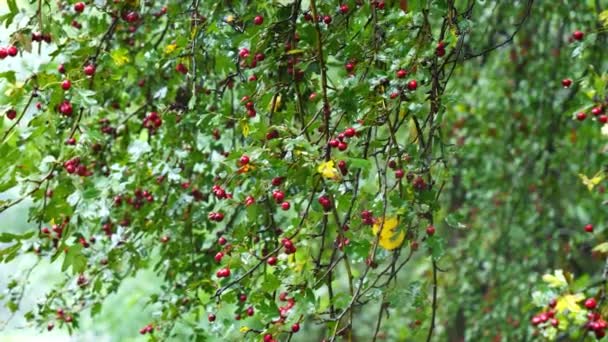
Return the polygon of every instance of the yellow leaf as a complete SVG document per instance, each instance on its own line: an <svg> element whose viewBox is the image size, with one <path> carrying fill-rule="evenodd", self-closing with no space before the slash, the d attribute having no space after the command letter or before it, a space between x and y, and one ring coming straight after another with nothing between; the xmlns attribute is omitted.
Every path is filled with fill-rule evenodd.
<svg viewBox="0 0 608 342"><path fill-rule="evenodd" d="M411 139L408 140L411 142L416 142L418 138L418 132L414 119L411 118L409 121L409 135Z"/></svg>
<svg viewBox="0 0 608 342"><path fill-rule="evenodd" d="M556 270L553 275L549 274L545 274L542 278L544 282L548 283L549 287L566 287L568 284L563 272L563 270L559 269L561 270Z"/></svg>
<svg viewBox="0 0 608 342"><path fill-rule="evenodd" d="M268 109L269 111L276 112L281 108L282 102L282 98L280 94L273 96L273 99L269 102ZM274 103L274 107L273 109L273 105Z"/></svg>
<svg viewBox="0 0 608 342"><path fill-rule="evenodd" d="M592 249L592 251L597 252L604 253L608 253L608 242L604 242L596 246Z"/></svg>
<svg viewBox="0 0 608 342"><path fill-rule="evenodd" d="M241 333L245 333L249 331L250 329L250 328L246 326L242 326L239 330Z"/></svg>
<svg viewBox="0 0 608 342"><path fill-rule="evenodd" d="M599 170L592 178L588 178L585 174L580 174L578 175L581 179L584 185L589 189L587 190L592 191L595 186L601 182L604 178L605 177L603 171Z"/></svg>
<svg viewBox="0 0 608 342"><path fill-rule="evenodd" d="M165 47L164 52L166 54L170 54L176 50L177 46L177 44L170 44Z"/></svg>
<svg viewBox="0 0 608 342"><path fill-rule="evenodd" d="M128 51L125 49L117 49L119 50L115 50L111 53L111 57L117 66L121 66L131 61L128 55Z"/></svg>
<svg viewBox="0 0 608 342"><path fill-rule="evenodd" d="M605 10L600 13L599 13L598 17L604 27L608 27L608 10Z"/></svg>
<svg viewBox="0 0 608 342"><path fill-rule="evenodd" d="M387 219L380 219L372 226L372 232L376 237L380 231L380 237L379 242L380 246L388 250L391 250L400 247L405 237L405 232L402 230L398 230L398 218L389 218Z"/></svg>
<svg viewBox="0 0 608 342"><path fill-rule="evenodd" d="M571 313L579 313L582 309L577 303L585 299L584 295L580 293L577 294L568 294L561 297L557 299L557 303L555 309L557 313L563 313L566 309Z"/></svg>
<svg viewBox="0 0 608 342"><path fill-rule="evenodd" d="M317 169L317 172L321 174L323 178L330 179L339 179L340 175L337 170L334 166L334 160L330 160L328 161L320 164Z"/></svg>
<svg viewBox="0 0 608 342"><path fill-rule="evenodd" d="M241 121L241 125L242 133L245 138L248 137L250 130L250 128L246 121Z"/></svg>

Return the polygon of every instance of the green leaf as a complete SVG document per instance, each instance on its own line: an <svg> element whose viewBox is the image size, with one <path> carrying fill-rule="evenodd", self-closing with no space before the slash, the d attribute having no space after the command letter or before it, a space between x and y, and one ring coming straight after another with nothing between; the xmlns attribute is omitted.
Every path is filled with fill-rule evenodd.
<svg viewBox="0 0 608 342"><path fill-rule="evenodd" d="M349 162L349 166L356 168L367 169L371 168L372 164L371 160L356 158L349 158L348 160Z"/></svg>
<svg viewBox="0 0 608 342"><path fill-rule="evenodd" d="M65 255L64 261L62 265L62 272L65 272L68 268L72 267L72 273L77 274L81 273L85 270L87 262L87 258L82 254L82 246L79 244L75 244L68 248L67 252Z"/></svg>
<svg viewBox="0 0 608 342"><path fill-rule="evenodd" d="M4 243L8 243L22 240L26 240L34 236L35 232L31 231L24 234L18 235L19 234L5 233L1 233L0 236L0 242Z"/></svg>

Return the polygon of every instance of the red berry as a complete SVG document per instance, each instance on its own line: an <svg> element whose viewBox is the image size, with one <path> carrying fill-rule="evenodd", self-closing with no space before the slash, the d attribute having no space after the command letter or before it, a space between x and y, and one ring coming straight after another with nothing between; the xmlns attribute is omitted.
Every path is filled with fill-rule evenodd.
<svg viewBox="0 0 608 342"><path fill-rule="evenodd" d="M254 24L257 25L261 25L263 24L264 20L263 16L259 15L258 15L254 17Z"/></svg>
<svg viewBox="0 0 608 342"><path fill-rule="evenodd" d="M7 52L9 56L14 57L18 54L18 50L17 47L13 46L11 46L7 48Z"/></svg>
<svg viewBox="0 0 608 342"><path fill-rule="evenodd" d="M593 107L591 111L594 116L597 116L601 114L603 110L601 106L600 108L599 106L597 107Z"/></svg>
<svg viewBox="0 0 608 342"><path fill-rule="evenodd" d="M333 139L329 141L329 145L334 148L338 147L340 142L336 139Z"/></svg>
<svg viewBox="0 0 608 342"><path fill-rule="evenodd" d="M225 237L220 237L218 240L218 244L223 246L224 245L225 245L227 241Z"/></svg>
<svg viewBox="0 0 608 342"><path fill-rule="evenodd" d="M95 65L91 64L89 64L85 66L83 70L85 75L90 76L94 75L96 70L96 69Z"/></svg>
<svg viewBox="0 0 608 342"><path fill-rule="evenodd" d="M432 236L434 235L436 230L434 226L433 225L429 225L426 229L426 231L427 235Z"/></svg>
<svg viewBox="0 0 608 342"><path fill-rule="evenodd" d="M403 178L405 174L403 169L399 169L395 170L395 176L398 180L399 179Z"/></svg>
<svg viewBox="0 0 608 342"><path fill-rule="evenodd" d="M571 86L572 82L572 80L570 79L563 79L561 82L562 86L565 88L569 88Z"/></svg>
<svg viewBox="0 0 608 342"><path fill-rule="evenodd" d="M212 313L211 312L208 316L208 321L210 322L214 322L216 319L216 315Z"/></svg>
<svg viewBox="0 0 608 342"><path fill-rule="evenodd" d="M53 330L54 326L54 323L51 322L47 324L47 331L49 331Z"/></svg>
<svg viewBox="0 0 608 342"><path fill-rule="evenodd" d="M251 307L248 307L246 311L248 316L253 316L254 314L254 308L250 306Z"/></svg>
<svg viewBox="0 0 608 342"><path fill-rule="evenodd" d="M586 117L586 113L582 112L580 112L576 114L576 119L580 121L584 121L585 120L587 116Z"/></svg>
<svg viewBox="0 0 608 342"><path fill-rule="evenodd" d="M595 298L588 298L584 303L585 307L590 310L592 310L596 308L597 304L597 302Z"/></svg>
<svg viewBox="0 0 608 342"><path fill-rule="evenodd" d="M224 256L225 255L221 252L218 252L215 256L214 258L217 263L221 262L221 261Z"/></svg>
<svg viewBox="0 0 608 342"><path fill-rule="evenodd" d="M344 14L348 13L349 9L348 5L347 4L343 4L341 5L340 6L340 11L343 15Z"/></svg>
<svg viewBox="0 0 608 342"><path fill-rule="evenodd" d="M412 80L408 82L407 87L410 91L412 91L416 90L418 85L417 86L417 82L416 80Z"/></svg>
<svg viewBox="0 0 608 342"><path fill-rule="evenodd" d="M80 13L84 12L85 6L84 2L79 2L75 4L74 7L75 12Z"/></svg>
<svg viewBox="0 0 608 342"><path fill-rule="evenodd" d="M573 32L572 36L575 40L580 41L584 38L584 33L582 31L578 31L578 30Z"/></svg>
<svg viewBox="0 0 608 342"><path fill-rule="evenodd" d="M8 56L8 52L6 48L0 48L0 60L3 59L4 59Z"/></svg>
<svg viewBox="0 0 608 342"><path fill-rule="evenodd" d="M242 155L244 156L241 156L240 160L240 164L243 165L247 165L249 163L250 159L247 155Z"/></svg>
<svg viewBox="0 0 608 342"><path fill-rule="evenodd" d="M58 72L63 74L67 71L65 71L65 66L62 64L61 63L58 67ZM0 50L1 52L1 48ZM0 57L1 59L1 55Z"/></svg>
<svg viewBox="0 0 608 342"><path fill-rule="evenodd" d="M345 64L345 70L348 72L352 72L354 69L354 64L352 63L349 63Z"/></svg>
<svg viewBox="0 0 608 342"><path fill-rule="evenodd" d="M69 80L64 80L61 85L62 89L67 91L68 90L71 88L71 81Z"/></svg>
<svg viewBox="0 0 608 342"><path fill-rule="evenodd" d="M399 69L396 73L397 78L404 78L407 74L406 70L402 69Z"/></svg>
<svg viewBox="0 0 608 342"><path fill-rule="evenodd" d="M16 118L17 114L16 110L12 109L8 109L6 113L6 117L10 120L12 120Z"/></svg>
<svg viewBox="0 0 608 342"><path fill-rule="evenodd" d="M598 117L599 122L603 123L607 123L608 121L608 116L603 114Z"/></svg>
<svg viewBox="0 0 608 342"><path fill-rule="evenodd" d="M290 208L290 203L286 201L282 203L281 204L281 208L285 211L289 210Z"/></svg>
<svg viewBox="0 0 608 342"><path fill-rule="evenodd" d="M300 329L299 323L294 323L292 326L292 331L293 333L297 333Z"/></svg>
<svg viewBox="0 0 608 342"><path fill-rule="evenodd" d="M353 128L347 128L344 132L344 134L345 136L351 138L349 137L354 137L356 134L356 130Z"/></svg>
<svg viewBox="0 0 608 342"><path fill-rule="evenodd" d="M241 302L245 302L247 299L247 295L245 294L240 294L239 299Z"/></svg>
<svg viewBox="0 0 608 342"><path fill-rule="evenodd" d="M276 257L272 256L270 257L269 257L267 261L268 265L272 266L276 265L278 260L277 259Z"/></svg>
<svg viewBox="0 0 608 342"><path fill-rule="evenodd" d="M285 196L283 192L279 190L275 190L273 193L273 197L277 203L278 203L282 202Z"/></svg>
<svg viewBox="0 0 608 342"><path fill-rule="evenodd" d="M332 21L332 17L328 15L325 15L323 18L323 22L327 25L329 25Z"/></svg>

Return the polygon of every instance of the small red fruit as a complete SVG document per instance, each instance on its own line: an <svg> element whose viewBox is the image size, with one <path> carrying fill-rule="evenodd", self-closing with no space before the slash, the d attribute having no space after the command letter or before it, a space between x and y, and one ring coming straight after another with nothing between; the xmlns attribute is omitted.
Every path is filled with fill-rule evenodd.
<svg viewBox="0 0 608 342"><path fill-rule="evenodd" d="M14 57L18 54L18 50L17 47L13 46L11 46L7 48L7 52L9 56Z"/></svg>
<svg viewBox="0 0 608 342"><path fill-rule="evenodd" d="M598 107L600 106L592 108L592 111L591 111L594 116L597 116L601 114L603 110L602 111L602 107Z"/></svg>
<svg viewBox="0 0 608 342"><path fill-rule="evenodd" d="M341 5L340 6L340 11L343 15L344 14L348 13L349 9L348 5L347 4L343 4Z"/></svg>
<svg viewBox="0 0 608 342"><path fill-rule="evenodd" d="M580 121L584 121L585 120L587 116L586 117L586 113L582 112L580 112L576 114L576 119Z"/></svg>
<svg viewBox="0 0 608 342"><path fill-rule="evenodd" d="M61 85L62 89L67 91L68 90L71 88L71 81L69 80L64 80Z"/></svg>
<svg viewBox="0 0 608 342"><path fill-rule="evenodd" d="M17 114L16 110L12 109L8 109L6 113L6 117L10 120L12 120L16 118Z"/></svg>
<svg viewBox="0 0 608 342"><path fill-rule="evenodd" d="M215 256L214 258L217 263L221 262L221 261L224 256L225 255L221 252L218 252Z"/></svg>
<svg viewBox="0 0 608 342"><path fill-rule="evenodd" d="M3 59L4 59L8 56L8 52L6 48L0 48L0 60Z"/></svg>
<svg viewBox="0 0 608 342"><path fill-rule="evenodd" d="M94 75L96 70L96 69L95 65L91 64L89 64L85 66L83 70L85 75L90 76Z"/></svg>
<svg viewBox="0 0 608 342"><path fill-rule="evenodd" d="M407 74L406 70L402 69L399 69L396 73L397 78L404 78Z"/></svg>
<svg viewBox="0 0 608 342"><path fill-rule="evenodd" d="M575 40L579 41L583 40L584 36L584 33L582 31L578 31L578 30L573 32L572 36Z"/></svg>
<svg viewBox="0 0 608 342"><path fill-rule="evenodd" d="M263 16L259 15L258 15L254 17L254 24L259 26L263 24L264 20Z"/></svg>
<svg viewBox="0 0 608 342"><path fill-rule="evenodd" d="M603 114L598 117L599 122L603 123L607 123L608 121L608 116Z"/></svg>
<svg viewBox="0 0 608 342"><path fill-rule="evenodd" d="M433 225L429 225L426 229L426 231L427 235L432 236L434 235L436 230L434 226Z"/></svg>
<svg viewBox="0 0 608 342"><path fill-rule="evenodd" d="M395 170L395 176L398 180L399 179L403 178L405 174L403 169L399 169Z"/></svg>
<svg viewBox="0 0 608 342"><path fill-rule="evenodd" d="M292 331L293 333L297 333L300 329L299 323L294 323L292 326Z"/></svg>
<svg viewBox="0 0 608 342"><path fill-rule="evenodd" d="M349 137L354 137L356 134L356 130L353 128L347 128L344 132L344 134L345 136L351 138Z"/></svg>
<svg viewBox="0 0 608 342"><path fill-rule="evenodd" d="M251 307L248 307L246 311L248 316L253 316L254 314L254 308L250 306Z"/></svg>
<svg viewBox="0 0 608 342"><path fill-rule="evenodd" d="M585 231L590 233L593 232L594 227L593 226L592 224L586 224L584 227L584 229Z"/></svg>
<svg viewBox="0 0 608 342"><path fill-rule="evenodd" d="M216 319L216 315L212 313L211 312L208 316L208 321L210 322L214 322Z"/></svg>
<svg viewBox="0 0 608 342"><path fill-rule="evenodd" d="M410 91L412 91L416 90L418 85L416 80L412 80L408 82L407 87Z"/></svg>
<svg viewBox="0 0 608 342"><path fill-rule="evenodd" d="M281 204L281 208L285 211L289 210L290 208L290 203L286 201L282 203Z"/></svg>
<svg viewBox="0 0 608 342"><path fill-rule="evenodd" d="M218 244L222 246L226 244L227 242L226 238L224 237L220 237L218 240Z"/></svg>
<svg viewBox="0 0 608 342"><path fill-rule="evenodd" d="M565 88L569 88L571 86L572 82L572 80L567 78L568 79L563 79L561 82L562 86Z"/></svg>
<svg viewBox="0 0 608 342"><path fill-rule="evenodd" d="M332 20L332 17L328 15L325 15L323 18L323 22L327 25L331 24Z"/></svg>
<svg viewBox="0 0 608 342"><path fill-rule="evenodd" d="M74 7L75 12L80 13L84 12L85 6L84 2L79 2L75 4Z"/></svg>
<svg viewBox="0 0 608 342"><path fill-rule="evenodd" d="M592 310L596 308L597 304L597 302L595 298L588 298L584 303L585 307L590 310Z"/></svg>
<svg viewBox="0 0 608 342"><path fill-rule="evenodd" d="M240 164L242 165L246 165L250 162L250 158L246 155L242 155L244 156L241 156L240 160Z"/></svg>
<svg viewBox="0 0 608 342"><path fill-rule="evenodd" d="M275 266L276 265L278 260L277 259L276 257L272 256L270 257L269 257L267 261L268 265L273 266Z"/></svg>

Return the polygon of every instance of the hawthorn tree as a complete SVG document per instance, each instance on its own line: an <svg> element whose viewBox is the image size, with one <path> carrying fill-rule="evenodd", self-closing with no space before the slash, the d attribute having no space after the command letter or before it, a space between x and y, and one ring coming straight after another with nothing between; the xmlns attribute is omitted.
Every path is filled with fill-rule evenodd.
<svg viewBox="0 0 608 342"><path fill-rule="evenodd" d="M543 251L557 248L543 243L529 263L510 258L510 240L533 247L540 238L511 230L514 224L526 226L532 186L542 179L538 203L536 220L551 229L561 228L560 163L572 156L572 149L558 147L557 132L565 135L564 106L584 106L574 118L603 123L605 78L601 72L602 13L599 5L585 16L562 19L570 10L568 2L537 4L532 1L326 1L310 0L210 1L8 1L8 10L0 20L12 33L0 49L0 64L20 56L34 55L47 62L24 66L27 76L13 70L0 73L3 91L0 95L0 191L11 191L12 196L0 202L0 215L18 204L31 201L29 218L37 229L17 234L1 233L0 261L8 262L27 252L60 264L65 280L49 286L46 297L25 317L41 329L77 329L84 314L98 315L106 298L141 269L151 268L162 277L162 290L148 300L160 308L145 326L133 329L152 340L185 340L318 341L477 339L488 338L499 325L498 335L519 340L539 330L517 322L528 319L531 297L521 295L530 285L523 277L556 266L541 260ZM486 315L476 305L496 291L506 291L495 314ZM27 278L9 287L11 308L18 308ZM565 73L560 69L574 60L594 62L598 69L577 66ZM532 120L545 142L533 143L527 124ZM535 45L530 36L540 23L542 41ZM487 235L485 229L465 229L493 225L501 228ZM545 305L558 294L552 293L535 302ZM593 103L581 99L579 87L592 96ZM538 119L524 115L526 110L542 112ZM561 53L569 36L573 52ZM555 49L553 64L541 59ZM494 258L490 266L478 266L489 255ZM515 74L519 78L508 84L499 84ZM598 126L587 130L600 137ZM522 179L522 172L536 177ZM504 148L516 144L516 152Z"/></svg>

